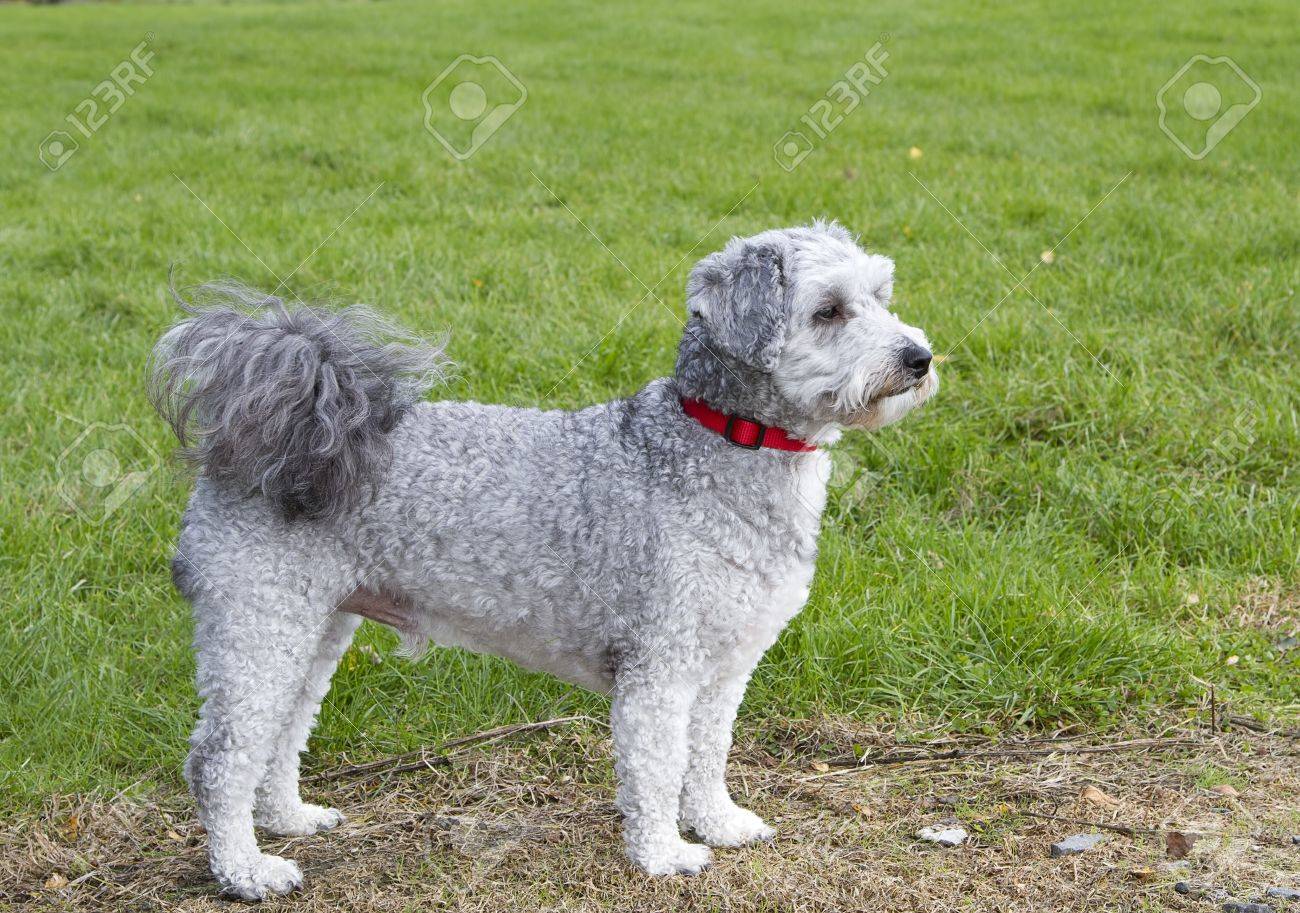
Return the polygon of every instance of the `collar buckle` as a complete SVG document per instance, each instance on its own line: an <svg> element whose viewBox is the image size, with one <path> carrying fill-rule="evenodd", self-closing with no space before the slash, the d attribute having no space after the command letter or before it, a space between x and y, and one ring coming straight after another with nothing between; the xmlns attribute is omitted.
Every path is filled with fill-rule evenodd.
<svg viewBox="0 0 1300 913"><path fill-rule="evenodd" d="M734 415L728 415L723 435L729 443L742 449L757 450L762 448L767 427L760 423L738 417ZM753 443L748 444L736 439L733 433L734 428L737 421L754 426L756 431Z"/></svg>

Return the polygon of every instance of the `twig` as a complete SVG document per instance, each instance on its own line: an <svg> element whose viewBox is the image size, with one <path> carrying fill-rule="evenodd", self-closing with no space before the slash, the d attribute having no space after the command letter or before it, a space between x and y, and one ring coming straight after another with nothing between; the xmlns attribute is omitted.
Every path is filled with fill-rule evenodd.
<svg viewBox="0 0 1300 913"><path fill-rule="evenodd" d="M598 722L584 714L527 723L503 726L447 741L436 747L425 747L403 754L361 764L348 765L301 778L303 783L329 782L354 779L367 780L378 776L448 765L451 761L451 756L444 753L449 749L475 744L487 744L524 733L553 728L557 726L579 722Z"/></svg>
<svg viewBox="0 0 1300 913"><path fill-rule="evenodd" d="M825 763L844 768L803 778L802 782L857 772L867 767L917 763L933 763L986 758L1001 758L1047 756L1055 754L1089 754L1185 747L1201 747L1201 742L1189 739L1143 739L1096 746L1077 746L1062 744L1047 748L1016 747L1000 749L979 749L971 750L957 749L929 754L902 756L896 753L874 757L867 756L850 761L843 759L833 760Z"/></svg>
<svg viewBox="0 0 1300 913"><path fill-rule="evenodd" d="M1037 818L1062 822L1074 825L1111 831L1132 837L1139 835L1160 835L1170 832L1178 832L1200 838L1238 838L1245 837L1256 842L1283 845L1287 842L1276 836L1257 832L1246 834L1237 834L1220 831L1202 831L1177 828L1156 829L1120 824L1112 824L1041 813L1020 809L1016 813Z"/></svg>
<svg viewBox="0 0 1300 913"><path fill-rule="evenodd" d="M1300 730L1294 729L1274 729L1249 717L1241 715L1230 715L1226 717L1226 722L1258 733L1275 735L1293 739L1300 739Z"/></svg>
<svg viewBox="0 0 1300 913"><path fill-rule="evenodd" d="M1076 825L1111 831L1131 837L1141 834L1159 835L1163 831L1126 825L1091 821L1035 812L1026 810L1019 810L1017 813L1032 817L1068 823ZM1205 836L1203 833L1197 836Z"/></svg>

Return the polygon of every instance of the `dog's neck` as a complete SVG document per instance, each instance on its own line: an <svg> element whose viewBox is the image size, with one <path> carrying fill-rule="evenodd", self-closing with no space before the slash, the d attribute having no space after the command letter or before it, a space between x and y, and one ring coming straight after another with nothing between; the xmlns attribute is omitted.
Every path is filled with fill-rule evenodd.
<svg viewBox="0 0 1300 913"><path fill-rule="evenodd" d="M675 373L675 381L681 396L701 400L716 410L784 430L792 436L813 443L823 442L838 434L838 427L824 422L811 420L793 407L779 392L771 375L735 359L704 340L699 332L689 327L681 340Z"/></svg>

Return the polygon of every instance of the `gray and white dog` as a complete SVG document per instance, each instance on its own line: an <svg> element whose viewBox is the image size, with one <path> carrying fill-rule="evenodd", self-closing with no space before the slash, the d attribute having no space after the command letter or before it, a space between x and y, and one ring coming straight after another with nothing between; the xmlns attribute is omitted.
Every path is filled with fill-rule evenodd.
<svg viewBox="0 0 1300 913"><path fill-rule="evenodd" d="M694 266L687 288L688 317L674 372L628 398L571 412L422 400L444 364L441 350L404 336L361 308L332 312L216 287L161 339L153 356L153 399L201 471L184 516L173 568L176 585L193 605L200 714L185 769L208 837L211 868L225 892L251 900L288 892L303 881L295 862L260 852L253 829L298 836L339 825L344 815L299 798L299 759L334 671L363 616L391 625L411 650L431 642L491 653L612 696L611 721L627 855L648 874L696 873L712 859L707 845L736 846L773 837L773 829L731 800L724 777L734 718L755 664L808 598L829 457L821 450L846 428L879 429L925 401L937 387L926 336L891 314L892 261L863 251L837 223L818 223L734 240Z"/></svg>

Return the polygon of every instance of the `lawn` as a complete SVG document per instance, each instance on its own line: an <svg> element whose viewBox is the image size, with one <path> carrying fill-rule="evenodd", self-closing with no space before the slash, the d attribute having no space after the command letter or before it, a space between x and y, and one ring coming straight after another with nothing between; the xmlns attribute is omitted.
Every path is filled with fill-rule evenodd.
<svg viewBox="0 0 1300 913"><path fill-rule="evenodd" d="M1125 2L1071 12L1055 4L803 4L557 5L460 2L13 6L0 9L4 155L0 162L0 386L0 810L32 809L51 794L174 791L195 709L187 607L172 588L167 567L188 482L142 392L146 352L175 313L165 287L227 276L301 296L367 301L422 334L449 332L458 374L441 396L564 408L624 395L672 369L688 267L732 235L833 216L897 261L897 310L947 354L938 398L898 428L841 442L813 599L759 668L739 725L834 715L892 727L1036 728L1070 721L1101 729L1153 712L1193 715L1214 704L1278 719L1300 713L1300 575L1297 195L1300 100L1294 9L1280 1L1207 5L1192 15ZM366 627L336 676L307 767L377 757L501 723L602 710L602 699L490 658L443 650L416 664L394 658L388 633ZM1260 103L1201 161L1188 156L1159 128L1155 94L1193 54L1229 55L1261 89ZM466 161L456 160L425 127L422 92L464 53L496 56L527 89L524 104ZM37 148L139 46L149 74L55 172ZM883 54L885 74L824 138L811 127L855 63ZM817 147L788 172L772 150L793 129Z"/></svg>

